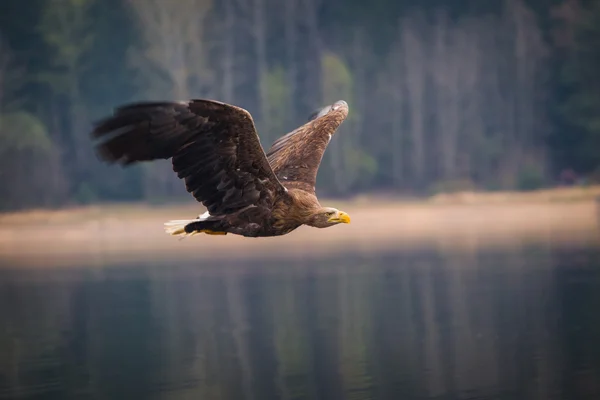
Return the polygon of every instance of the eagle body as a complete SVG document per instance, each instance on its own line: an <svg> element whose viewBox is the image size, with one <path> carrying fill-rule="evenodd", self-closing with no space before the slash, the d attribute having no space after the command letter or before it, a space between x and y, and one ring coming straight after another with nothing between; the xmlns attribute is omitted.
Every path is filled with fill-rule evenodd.
<svg viewBox="0 0 600 400"><path fill-rule="evenodd" d="M285 235L303 225L323 228L351 221L346 213L334 208L321 206L315 192L317 171L329 141L348 113L348 105L341 100L312 114L305 124L276 140L266 154L262 147L250 113L240 107L212 100L198 99L182 102L148 102L129 104L116 109L113 115L97 123L91 135L97 141L96 150L100 158L109 163L124 165L159 159L171 159L174 173L185 182L186 191L206 207L206 212L194 219L169 221L165 225L166 233L187 236L199 233L221 235L229 233L249 237L264 237Z"/></svg>
<svg viewBox="0 0 600 400"><path fill-rule="evenodd" d="M252 206L234 213L212 219L210 214L206 213L198 217L198 219L186 225L185 229L187 233L207 231L218 232L226 232L249 237L264 237L284 235L296 229L306 222L304 217L308 210L317 210L321 207L302 191L297 189L291 189L286 196L281 196L277 198L271 207L263 208Z"/></svg>

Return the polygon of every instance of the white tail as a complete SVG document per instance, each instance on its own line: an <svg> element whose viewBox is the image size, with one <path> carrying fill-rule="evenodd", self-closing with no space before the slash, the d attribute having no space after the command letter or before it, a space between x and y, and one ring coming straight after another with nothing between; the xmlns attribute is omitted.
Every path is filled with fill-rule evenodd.
<svg viewBox="0 0 600 400"><path fill-rule="evenodd" d="M198 221L196 218L192 220L172 220L164 223L165 228L165 232L170 235L174 235L175 236L180 235L183 237L191 236L197 233L196 231L188 233L185 232L185 226L190 223Z"/></svg>

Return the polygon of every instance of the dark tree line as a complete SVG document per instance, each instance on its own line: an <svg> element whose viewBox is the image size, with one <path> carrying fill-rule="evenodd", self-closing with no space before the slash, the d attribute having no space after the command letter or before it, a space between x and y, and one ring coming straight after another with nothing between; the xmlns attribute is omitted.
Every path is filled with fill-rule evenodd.
<svg viewBox="0 0 600 400"><path fill-rule="evenodd" d="M103 166L94 156L88 133L92 122L106 115L116 106L129 101L210 97L246 107L254 116L264 146L305 121L312 109L342 98L352 107L349 119L332 142L321 167L318 188L323 195L345 195L358 192L381 191L424 194L457 189L527 189L555 184L559 171L570 168L593 180L600 162L600 1L566 0L428 1L414 7L409 1L273 0L179 0L176 6L164 0L4 0L0 20L0 204L4 209L112 200L167 200L185 196L185 189L172 172L168 161L122 169Z"/></svg>

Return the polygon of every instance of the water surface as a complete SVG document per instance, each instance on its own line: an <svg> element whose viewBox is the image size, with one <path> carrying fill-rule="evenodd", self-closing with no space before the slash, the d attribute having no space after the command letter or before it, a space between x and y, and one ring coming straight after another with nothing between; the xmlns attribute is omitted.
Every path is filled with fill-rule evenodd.
<svg viewBox="0 0 600 400"><path fill-rule="evenodd" d="M108 265L104 268L51 269L5 268L0 270L0 399L470 399L600 399L600 251L595 248L546 244L509 249L445 252L432 248L371 255L350 255L340 258L256 262L172 264Z"/></svg>

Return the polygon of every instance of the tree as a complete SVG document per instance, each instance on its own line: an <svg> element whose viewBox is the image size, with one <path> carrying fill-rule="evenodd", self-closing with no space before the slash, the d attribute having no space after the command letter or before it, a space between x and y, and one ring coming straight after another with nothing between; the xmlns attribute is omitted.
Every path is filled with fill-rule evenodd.
<svg viewBox="0 0 600 400"><path fill-rule="evenodd" d="M321 81L321 57L323 50L323 45L319 30L318 13L321 0L297 0L296 5L296 35L296 40L295 61L294 59L296 77L294 98L297 102L293 105L301 119L305 119L314 108L322 104Z"/></svg>
<svg viewBox="0 0 600 400"><path fill-rule="evenodd" d="M259 120L265 121L268 104L267 103L267 88L265 78L268 70L266 48L267 50L267 26L265 0L254 0L253 9L253 27L252 32L255 45L255 54L257 67L258 87L260 107L260 111Z"/></svg>
<svg viewBox="0 0 600 400"><path fill-rule="evenodd" d="M221 37L222 45L222 54L221 58L222 72L222 88L221 93L223 101L230 103L234 101L235 87L236 83L235 74L236 59L235 32L235 6L233 0L223 0L222 5L223 21L222 25L224 29L219 33Z"/></svg>
<svg viewBox="0 0 600 400"><path fill-rule="evenodd" d="M212 85L212 75L207 63L207 42L205 34L206 19L212 6L211 0L180 0L176 4L160 0L128 0L138 25L141 36L141 42L130 54L130 63L139 73L140 78L139 85L145 89L141 91L145 98L179 100L185 100L194 97L208 96L217 88ZM144 164L144 180L145 196L158 199L177 194L183 195L185 193L180 181L173 174L168 161Z"/></svg>
<svg viewBox="0 0 600 400"><path fill-rule="evenodd" d="M400 21L397 38L388 57L382 93L390 104L380 118L392 119L388 125L393 133L386 149L378 150L389 155L378 159L388 160L394 187L410 186L421 191L431 187L435 190L469 189L475 184L485 187L514 188L521 174L535 170L541 178L546 166L545 136L547 132L547 116L543 105L547 97L547 50L534 14L520 1L506 1L501 14L452 18L442 9L435 9L431 16L418 10L408 14Z"/></svg>
<svg viewBox="0 0 600 400"><path fill-rule="evenodd" d="M14 64L14 57L8 44L2 36L0 36L0 114L8 110L18 107L17 101L15 93L17 91L19 83L23 78L23 70L18 68Z"/></svg>
<svg viewBox="0 0 600 400"><path fill-rule="evenodd" d="M63 174L68 183L70 197L77 200L189 198L166 160L116 170L97 161L88 135L90 124L124 103L141 100L177 100L203 96L237 104L251 111L265 148L277 137L304 123L311 110L342 98L348 101L351 113L325 155L318 185L337 194L375 190L409 191L424 194L430 191L464 190L472 188L507 189L537 186L545 182L549 165L556 176L565 167L587 175L600 167L600 157L594 149L600 144L599 121L595 111L600 105L597 80L600 14L598 0L528 0L428 2L419 5L407 0L372 2L329 0L182 0L175 2L159 0L32 0L28 2L4 0L0 21L0 31L13 50L9 61L0 43L0 113L5 115L3 123L46 134L52 144L51 158L60 157L60 162L38 160L58 183Z"/></svg>
<svg viewBox="0 0 600 400"><path fill-rule="evenodd" d="M289 106L291 94L291 89L287 83L285 70L281 65L277 65L269 70L267 76L263 78L266 90L265 109L265 113L263 116L263 128L260 134L261 141L264 147L268 149L274 140L286 133L290 116L293 113Z"/></svg>
<svg viewBox="0 0 600 400"><path fill-rule="evenodd" d="M390 176L391 181L390 184L396 189L401 189L405 182L406 173L405 164L405 130L407 115L405 111L406 103L405 99L406 93L406 82L404 78L403 57L403 50L400 44L400 37L398 37L395 44L391 49L386 61L384 73L380 79L384 82L379 82L381 89L381 95L385 96L386 112L391 116L390 127L390 132L387 143L390 155L389 167L391 171Z"/></svg>
<svg viewBox="0 0 600 400"><path fill-rule="evenodd" d="M597 77L600 70L600 2L594 1L587 9L583 9L574 26L573 38L574 42L567 50L568 57L562 67L562 82L566 88L567 94L561 104L561 116L566 125L566 131L556 144L563 147L565 153L562 160L566 167L571 166L585 173L589 173L600 168L600 156L597 150L600 145L600 117L598 113L600 106L600 83Z"/></svg>
<svg viewBox="0 0 600 400"><path fill-rule="evenodd" d="M407 96L411 99L408 106L409 110L411 143L410 144L411 164L413 176L413 184L418 187L422 185L424 181L426 172L425 155L425 137L426 100L425 96L426 86L426 54L419 34L424 23L418 14L413 17L405 18L401 21L403 57Z"/></svg>
<svg viewBox="0 0 600 400"><path fill-rule="evenodd" d="M460 37L450 30L450 23L446 13L438 13L436 23L433 28L434 34L433 50L430 65L434 84L437 89L435 93L438 118L437 132L440 137L438 150L441 161L440 171L444 180L453 180L457 178L457 153L460 130L461 88L462 78L460 72L465 66L463 59L465 55L457 48L462 44L461 40L468 40L468 38Z"/></svg>
<svg viewBox="0 0 600 400"><path fill-rule="evenodd" d="M81 88L84 72L87 66L85 60L93 45L93 34L89 28L90 20L89 10L94 0L49 0L42 11L42 16L38 29L45 43L51 51L52 56L47 70L40 74L38 78L50 87L53 94L50 115L60 113L61 120L57 129L60 133L60 142L64 162L70 173L70 177L76 193L87 189L86 179L89 175L90 163L92 156L88 135L89 121L87 114L86 100ZM59 108L52 107L53 103L65 105Z"/></svg>
<svg viewBox="0 0 600 400"><path fill-rule="evenodd" d="M180 0L176 5L159 0L129 0L141 37L140 43L131 53L130 64L141 74L140 87L146 88L144 95L150 98L158 96L180 100L189 98L191 93L205 93L212 76L207 66L207 38L205 34L206 18L212 6L211 0Z"/></svg>
<svg viewBox="0 0 600 400"><path fill-rule="evenodd" d="M329 145L324 159L329 161L322 166L319 180L326 180L330 182L334 192L345 194L358 181L366 175L374 172L374 161L359 147L359 130L358 132L360 110L355 110L348 115L347 119L340 127ZM348 102L350 107L353 107L354 99L354 83L352 74L348 67L341 58L330 52L325 52L322 56L322 92L325 104L331 104L338 100L344 100Z"/></svg>
<svg viewBox="0 0 600 400"><path fill-rule="evenodd" d="M328 180L333 183L335 192L346 192L353 182L355 173L353 169L357 167L356 161L353 156L356 151L356 142L352 136L353 131L348 125L352 124L353 114L349 114L347 119L340 127L329 144L325 158L329 159L329 169L331 173ZM338 100L344 100L352 105L353 82L351 72L342 60L334 54L326 52L322 56L322 87L321 91L324 98L324 103L330 104ZM324 167L322 172L323 178L327 178L326 170ZM337 140L343 137L342 140Z"/></svg>
<svg viewBox="0 0 600 400"><path fill-rule="evenodd" d="M540 170L540 174L544 174L546 169L546 151L545 144L548 126L545 107L541 106L547 99L547 83L548 75L547 58L548 52L546 44L539 26L538 17L520 0L507 0L505 7L505 16L507 24L513 27L512 48L515 70L515 83L518 90L514 91L515 110L516 114L514 131L510 139L515 143L514 149L511 153L517 157L514 163L518 168L515 172L518 176L526 169L536 168Z"/></svg>
<svg viewBox="0 0 600 400"><path fill-rule="evenodd" d="M42 204L50 205L56 203L64 193L64 181L56 150L42 122L29 112L19 110L23 100L17 94L26 72L18 66L9 47L4 38L0 36L0 180L5 183L0 187L0 209L20 208Z"/></svg>
<svg viewBox="0 0 600 400"><path fill-rule="evenodd" d="M288 109L293 109L295 104L293 100L297 95L297 87L296 83L298 74L296 64L297 28L297 16L296 12L298 0L289 0L284 2L283 1L284 11L284 24L285 52L284 56L286 61L285 64L287 75L287 83L289 87L290 95L288 101L286 104ZM286 122L291 125L295 122L294 113L288 113Z"/></svg>

